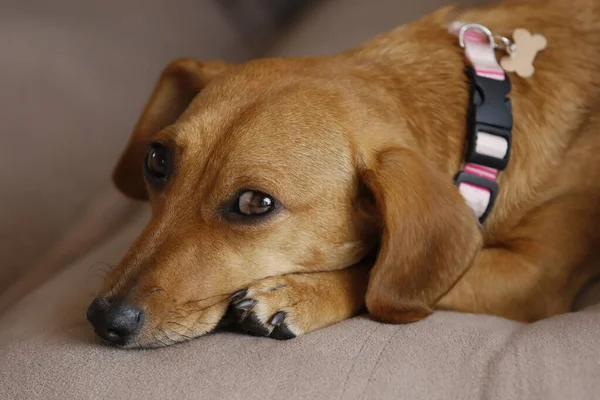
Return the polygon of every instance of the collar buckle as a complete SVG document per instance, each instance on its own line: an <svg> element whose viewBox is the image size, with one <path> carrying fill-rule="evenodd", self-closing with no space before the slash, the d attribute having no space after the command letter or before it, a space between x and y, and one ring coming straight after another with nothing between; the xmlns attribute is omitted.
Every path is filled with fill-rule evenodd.
<svg viewBox="0 0 600 400"><path fill-rule="evenodd" d="M475 170L471 171L466 170L459 172L455 178L455 184L469 205L474 211L478 218L479 223L482 225L492 209L498 193L498 186L495 180L484 178L484 174L478 173L476 164L470 166Z"/></svg>
<svg viewBox="0 0 600 400"><path fill-rule="evenodd" d="M479 164L499 170L504 170L509 162L511 145L511 134L513 123L511 103L508 95L511 89L511 83L507 76L502 80L493 79L478 75L473 67L467 67L467 74L470 85L470 96L467 129L467 143L466 162Z"/></svg>

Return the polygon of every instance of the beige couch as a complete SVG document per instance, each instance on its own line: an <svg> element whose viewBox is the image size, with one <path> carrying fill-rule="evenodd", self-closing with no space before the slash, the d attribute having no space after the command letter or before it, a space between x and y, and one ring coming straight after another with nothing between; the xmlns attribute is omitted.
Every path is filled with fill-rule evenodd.
<svg viewBox="0 0 600 400"><path fill-rule="evenodd" d="M0 399L136 399L273 398L304 399L535 398L543 399L600 398L600 286L587 290L577 306L580 311L527 325L492 317L440 312L420 323L398 326L375 323L362 316L287 342L221 332L168 348L149 351L123 351L99 345L85 319L85 311L100 282L105 263L116 263L148 219L147 207L125 200L109 185L108 176L160 68L171 58L184 55L206 58L220 57L235 61L251 56L243 41L211 1L169 2L165 0L84 2L61 0L49 3L8 0L0 3L0 89L3 151L0 160L1 201L0 218L0 390ZM275 55L319 54L340 50L438 7L444 0L425 0L421 2L329 0L310 13L270 52Z"/></svg>

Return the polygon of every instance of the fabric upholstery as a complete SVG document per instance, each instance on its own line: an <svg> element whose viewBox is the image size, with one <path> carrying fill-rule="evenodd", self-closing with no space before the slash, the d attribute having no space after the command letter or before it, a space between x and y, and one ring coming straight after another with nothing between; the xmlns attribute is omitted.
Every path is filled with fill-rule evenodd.
<svg viewBox="0 0 600 400"><path fill-rule="evenodd" d="M0 104L1 136L3 151L0 160L0 181L3 185L0 200L0 293L18 278L39 265L71 224L80 224L91 205L109 186L110 173L161 70L167 62L176 57L219 58L236 61L249 57L245 45L213 1L172 3L166 0L153 0L82 2L74 0L35 1L3 0L0 4Z"/></svg>
<svg viewBox="0 0 600 400"><path fill-rule="evenodd" d="M0 317L0 399L210 399L214 398L249 399L281 398L290 399L473 399L597 399L600 388L600 305L591 305L581 311L526 325L494 317L440 312L421 322L408 325L387 325L374 322L365 317L358 317L289 341L279 341L230 333L217 333L182 344L155 350L119 350L98 344L85 318L85 311L100 281L98 261L116 262L147 220L147 214L143 214L133 223L101 247L33 291Z"/></svg>

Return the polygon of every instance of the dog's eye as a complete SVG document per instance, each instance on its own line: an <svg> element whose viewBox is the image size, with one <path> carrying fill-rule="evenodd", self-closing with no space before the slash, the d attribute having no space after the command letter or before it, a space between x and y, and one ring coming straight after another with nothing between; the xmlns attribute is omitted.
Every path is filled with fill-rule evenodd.
<svg viewBox="0 0 600 400"><path fill-rule="evenodd" d="M275 200L271 197L263 193L256 191L244 191L239 197L237 201L237 210L234 210L242 214L248 216L253 216L262 215L272 211L275 207Z"/></svg>
<svg viewBox="0 0 600 400"><path fill-rule="evenodd" d="M150 184L155 185L163 184L168 176L169 172L169 157L167 148L163 145L159 143L152 143L146 156L144 164L144 170L146 178Z"/></svg>

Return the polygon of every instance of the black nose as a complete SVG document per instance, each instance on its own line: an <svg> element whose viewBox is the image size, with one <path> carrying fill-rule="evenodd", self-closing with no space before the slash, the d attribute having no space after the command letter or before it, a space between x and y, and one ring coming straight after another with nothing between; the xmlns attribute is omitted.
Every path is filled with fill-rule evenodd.
<svg viewBox="0 0 600 400"><path fill-rule="evenodd" d="M87 313L87 318L93 326L97 335L112 344L124 345L139 333L144 321L144 312L140 309L128 301L120 300L112 302L105 298L96 298L89 307Z"/></svg>

